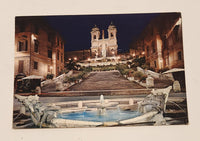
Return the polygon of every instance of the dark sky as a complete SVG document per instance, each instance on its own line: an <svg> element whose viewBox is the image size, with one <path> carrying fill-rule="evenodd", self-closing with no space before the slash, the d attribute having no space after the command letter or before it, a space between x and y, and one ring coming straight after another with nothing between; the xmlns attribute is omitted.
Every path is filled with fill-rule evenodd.
<svg viewBox="0 0 200 141"><path fill-rule="evenodd" d="M45 17L48 22L55 30L59 32L64 39L65 41L65 51L69 51L86 49L90 49L91 45L91 36L90 32L92 28L93 28L95 24L101 29L101 33L103 29L105 33L105 38L107 38L107 29L111 22L117 27L117 31L118 49L121 52L128 51L130 43L138 37L144 28L150 21L151 19L157 15L158 14L116 14L112 15L81 15L59 16L51 16Z"/></svg>

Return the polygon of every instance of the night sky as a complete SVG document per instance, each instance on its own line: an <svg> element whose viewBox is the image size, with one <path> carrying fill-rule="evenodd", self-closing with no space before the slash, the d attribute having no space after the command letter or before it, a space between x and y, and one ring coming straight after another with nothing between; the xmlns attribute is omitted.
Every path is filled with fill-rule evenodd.
<svg viewBox="0 0 200 141"><path fill-rule="evenodd" d="M103 29L105 33L105 38L107 38L107 29L111 22L115 25L117 29L118 51L121 52L125 52L129 50L129 46L132 41L136 40L142 31L150 21L153 18L159 14L115 14L113 15L81 15L59 16L52 16L44 17L47 21L54 29L60 33L63 38L65 42L65 51L72 51L77 50L90 49L91 45L91 33L90 35L91 30L94 26L96 24L98 28L100 28L101 34ZM100 34L100 38L102 37Z"/></svg>

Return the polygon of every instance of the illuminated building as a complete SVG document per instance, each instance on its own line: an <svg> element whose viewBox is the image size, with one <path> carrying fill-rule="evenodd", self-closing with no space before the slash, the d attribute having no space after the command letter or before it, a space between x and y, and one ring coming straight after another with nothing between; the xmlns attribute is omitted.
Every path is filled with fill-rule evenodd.
<svg viewBox="0 0 200 141"><path fill-rule="evenodd" d="M138 40L134 47L130 49L130 53L139 56L145 56L146 60L146 62L150 64L150 67L155 69L156 71L164 69L180 68L184 68L183 46L182 39L182 27L181 14L179 13L164 13L166 14L161 14L151 21L147 26Z"/></svg>
<svg viewBox="0 0 200 141"><path fill-rule="evenodd" d="M58 76L62 69L64 69L64 43L60 35L49 27L49 25L40 17L16 17L15 26L15 75L22 73L28 76L29 75L37 75L42 76L45 78L47 74L54 74L54 76Z"/></svg>
<svg viewBox="0 0 200 141"><path fill-rule="evenodd" d="M92 58L100 58L105 59L103 58L113 57L117 56L117 47L118 49L117 40L117 35L116 37L117 30L115 26L111 23L108 28L107 30L108 32L108 38L104 38L104 30L102 30L102 39L100 39L100 32L99 28L95 25L96 26L92 28L91 35L91 54Z"/></svg>

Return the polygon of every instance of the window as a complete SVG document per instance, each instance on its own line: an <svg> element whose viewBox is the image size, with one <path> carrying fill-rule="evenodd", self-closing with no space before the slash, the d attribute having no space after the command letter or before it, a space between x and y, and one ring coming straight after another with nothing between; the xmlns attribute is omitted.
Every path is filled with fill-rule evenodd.
<svg viewBox="0 0 200 141"><path fill-rule="evenodd" d="M59 60L59 49L57 52L57 60Z"/></svg>
<svg viewBox="0 0 200 141"><path fill-rule="evenodd" d="M50 49L48 49L48 58L52 58L52 50Z"/></svg>
<svg viewBox="0 0 200 141"><path fill-rule="evenodd" d="M178 53L178 60L182 60L182 54L180 50Z"/></svg>
<svg viewBox="0 0 200 141"><path fill-rule="evenodd" d="M39 44L38 40L34 40L34 52L38 53L36 52L38 52Z"/></svg>
<svg viewBox="0 0 200 141"><path fill-rule="evenodd" d="M38 67L38 62L34 61L34 69L36 69L37 71Z"/></svg>
<svg viewBox="0 0 200 141"><path fill-rule="evenodd" d="M157 68L157 65L155 60L154 63L155 68Z"/></svg>
<svg viewBox="0 0 200 141"><path fill-rule="evenodd" d="M147 56L149 56L149 46L147 46Z"/></svg>
<svg viewBox="0 0 200 141"><path fill-rule="evenodd" d="M164 39L164 49L167 48L168 48L168 43L166 39Z"/></svg>
<svg viewBox="0 0 200 141"><path fill-rule="evenodd" d="M27 51L28 45L28 41L26 40L22 41L19 41L18 44L18 49L19 53L21 51Z"/></svg>
<svg viewBox="0 0 200 141"><path fill-rule="evenodd" d="M154 40L152 43L153 53L157 52L156 51L155 44Z"/></svg>
<svg viewBox="0 0 200 141"><path fill-rule="evenodd" d="M96 35L94 35L94 39L96 39Z"/></svg>
<svg viewBox="0 0 200 141"><path fill-rule="evenodd" d="M111 35L111 37L115 36L112 34L114 33L109 34Z"/></svg>
<svg viewBox="0 0 200 141"><path fill-rule="evenodd" d="M176 41L179 41L179 37L178 33L179 29L179 25L176 25L174 29L175 37Z"/></svg>
<svg viewBox="0 0 200 141"><path fill-rule="evenodd" d="M61 53L61 62L63 62L63 53Z"/></svg>

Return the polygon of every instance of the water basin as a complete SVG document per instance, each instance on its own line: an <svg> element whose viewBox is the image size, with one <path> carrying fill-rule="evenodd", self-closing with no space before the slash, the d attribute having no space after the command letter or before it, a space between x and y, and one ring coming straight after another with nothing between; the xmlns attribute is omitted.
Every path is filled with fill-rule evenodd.
<svg viewBox="0 0 200 141"><path fill-rule="evenodd" d="M115 110L106 110L105 114L101 115L96 111L89 111L79 112L67 113L63 113L58 115L57 118L66 119L74 120L85 121L101 122L118 121L124 120L136 117L141 115L142 114L137 111L124 111L117 109Z"/></svg>

